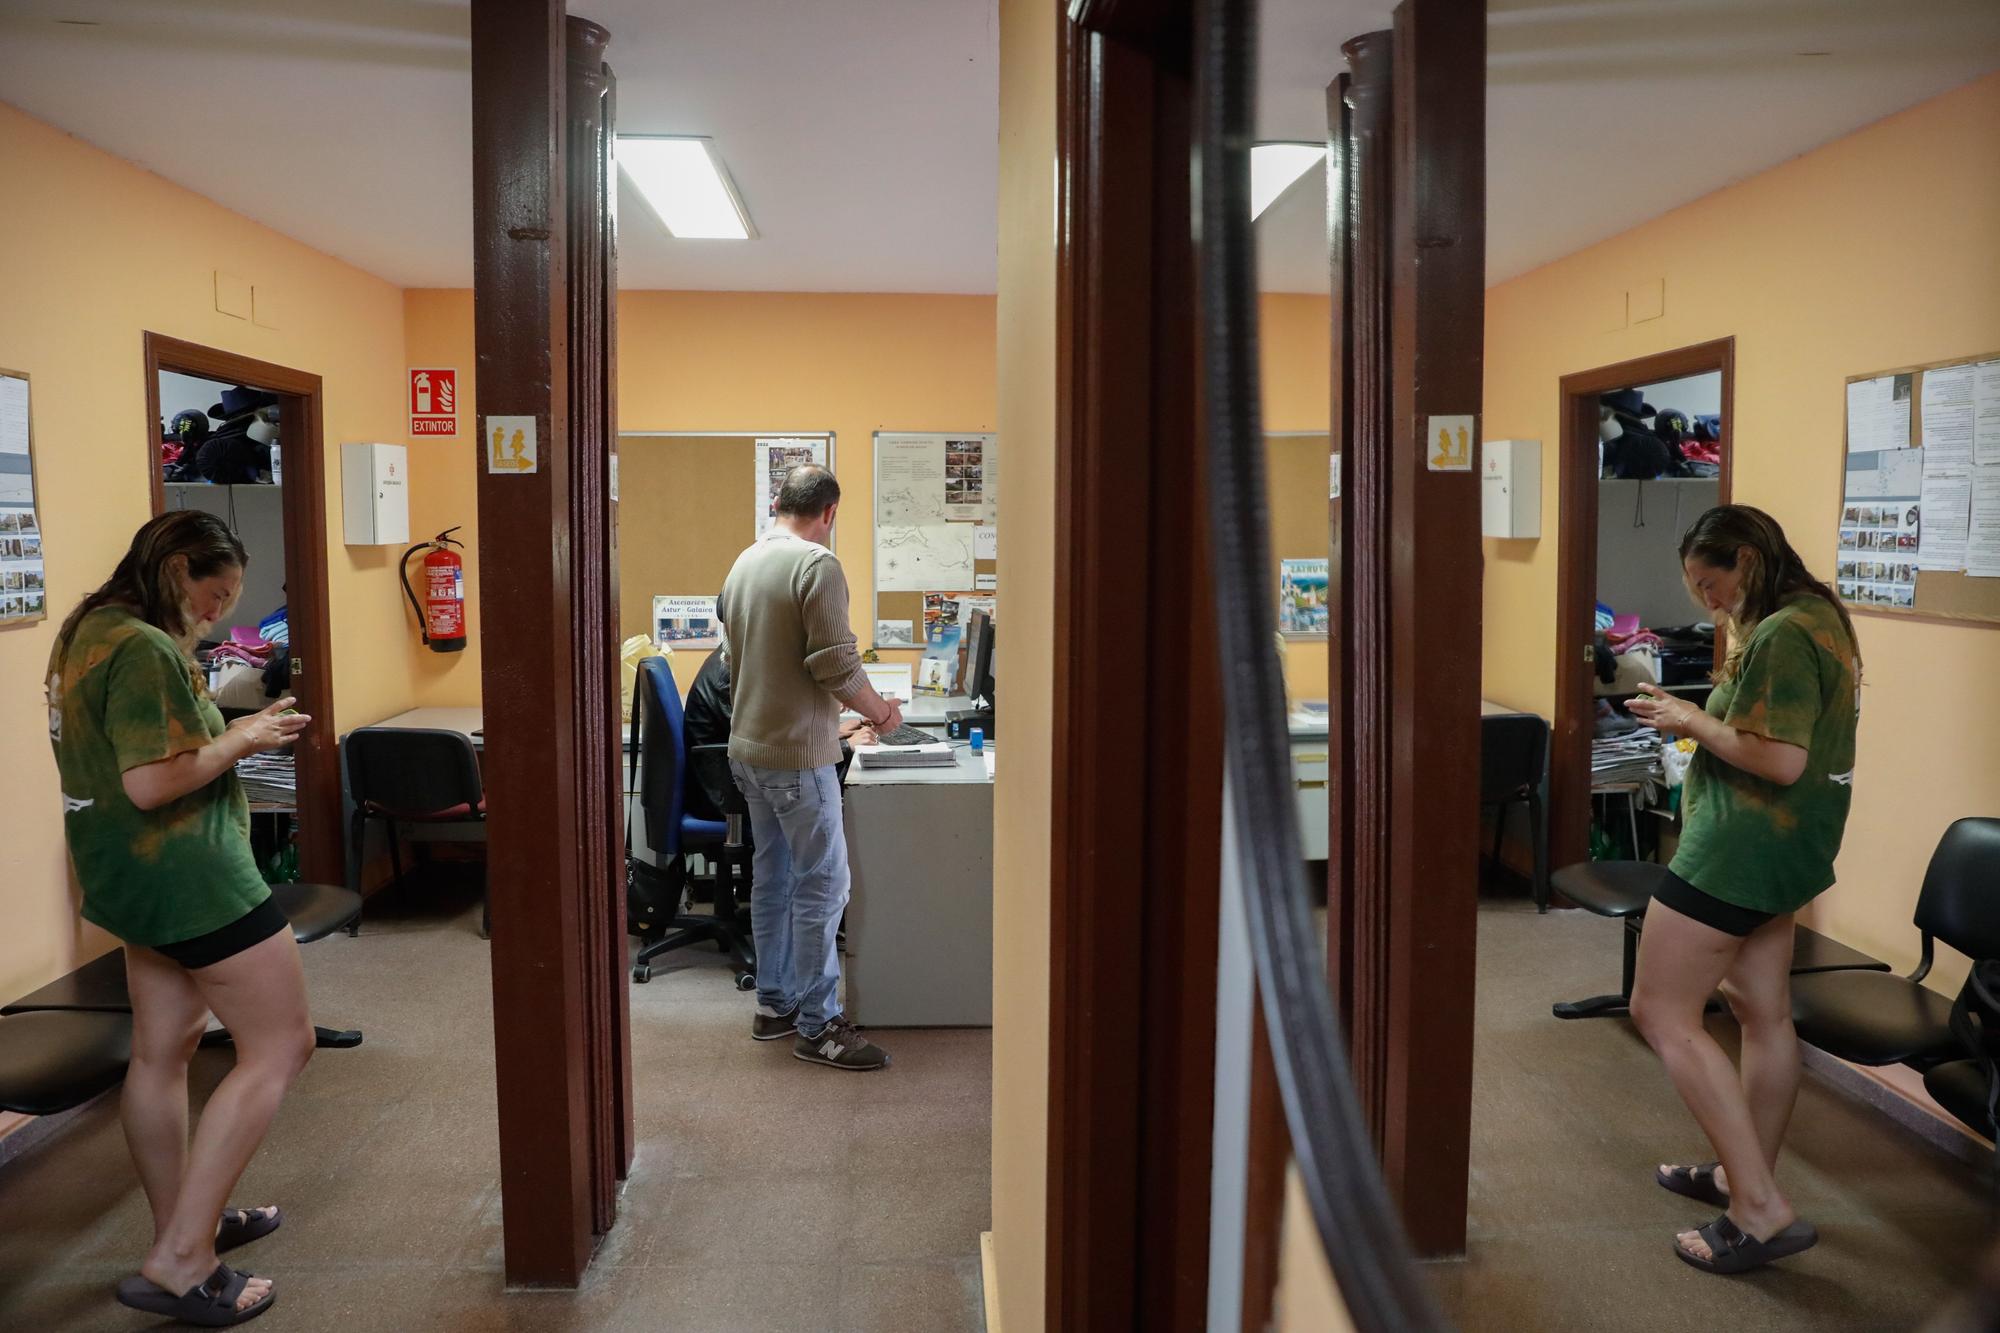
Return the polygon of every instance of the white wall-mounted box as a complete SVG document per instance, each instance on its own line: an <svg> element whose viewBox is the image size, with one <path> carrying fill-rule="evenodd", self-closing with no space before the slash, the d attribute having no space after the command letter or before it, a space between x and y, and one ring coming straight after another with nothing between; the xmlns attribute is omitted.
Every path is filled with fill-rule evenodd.
<svg viewBox="0 0 2000 1333"><path fill-rule="evenodd" d="M1483 445L1481 480L1482 537L1509 539L1540 537L1541 484L1540 479L1540 440L1488 440Z"/></svg>
<svg viewBox="0 0 2000 1333"><path fill-rule="evenodd" d="M409 542L407 446L369 443L343 443L341 447L344 537L347 545L399 545Z"/></svg>

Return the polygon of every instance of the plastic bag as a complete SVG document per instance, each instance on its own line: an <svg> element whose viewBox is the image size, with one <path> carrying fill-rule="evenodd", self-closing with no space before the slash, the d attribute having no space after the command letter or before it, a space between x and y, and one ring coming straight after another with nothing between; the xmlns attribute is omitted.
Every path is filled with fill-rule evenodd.
<svg viewBox="0 0 2000 1333"><path fill-rule="evenodd" d="M639 634L626 639L621 648L621 685L622 717L627 724L632 720L635 696L638 680L639 663L645 658L654 656L671 657L671 651L656 644L649 635Z"/></svg>
<svg viewBox="0 0 2000 1333"><path fill-rule="evenodd" d="M1682 785L1696 749L1696 744L1691 738L1683 737L1662 746L1660 757L1667 784L1671 788L1677 788Z"/></svg>

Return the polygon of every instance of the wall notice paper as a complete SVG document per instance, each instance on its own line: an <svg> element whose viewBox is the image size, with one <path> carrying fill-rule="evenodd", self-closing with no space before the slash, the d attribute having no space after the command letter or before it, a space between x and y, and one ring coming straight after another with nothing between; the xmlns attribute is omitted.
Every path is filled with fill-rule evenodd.
<svg viewBox="0 0 2000 1333"><path fill-rule="evenodd" d="M876 590L918 592L934 589L972 587L979 529L968 520L994 521L994 437L882 433L876 438Z"/></svg>
<svg viewBox="0 0 2000 1333"><path fill-rule="evenodd" d="M2000 464L1976 467L1971 474L1971 491L1966 556L1966 574L1980 577L2000 577Z"/></svg>
<svg viewBox="0 0 2000 1333"><path fill-rule="evenodd" d="M653 600L653 619L656 641L664 647L682 649L712 649L721 645L721 625L716 613L717 598L713 596L656 595Z"/></svg>
<svg viewBox="0 0 2000 1333"><path fill-rule="evenodd" d="M755 441L753 459L753 499L757 516L756 535L760 538L769 530L775 520L775 504L786 475L795 467L809 463L828 465L827 442L823 439L783 438L760 438Z"/></svg>
<svg viewBox="0 0 2000 1333"><path fill-rule="evenodd" d="M487 469L489 474L531 474L539 472L539 459L536 417L530 416L489 416L485 418L485 437L487 444Z"/></svg>
<svg viewBox="0 0 2000 1333"><path fill-rule="evenodd" d="M2000 465L2000 360L1977 364L1974 369L1974 461L1981 466Z"/></svg>
<svg viewBox="0 0 2000 1333"><path fill-rule="evenodd" d="M1911 436L1912 375L1900 374L1850 382L1847 386L1847 444L1850 454L1908 448Z"/></svg>
<svg viewBox="0 0 2000 1333"><path fill-rule="evenodd" d="M975 576L975 590L982 592L992 592L997 590L997 574L980 574Z"/></svg>
<svg viewBox="0 0 2000 1333"><path fill-rule="evenodd" d="M42 532L36 510L30 442L30 408L29 381L16 376L0 375L0 623L43 619L47 613Z"/></svg>
<svg viewBox="0 0 2000 1333"><path fill-rule="evenodd" d="M1425 448L1428 471L1470 472L1477 442L1474 436L1474 417L1470 415L1429 416Z"/></svg>
<svg viewBox="0 0 2000 1333"><path fill-rule="evenodd" d="M944 439L944 491L946 508L952 518L960 520L991 520L995 514L995 488L994 462L988 436L971 436Z"/></svg>
<svg viewBox="0 0 2000 1333"><path fill-rule="evenodd" d="M1973 464L1975 415L1974 403L1975 371L1971 364L1963 364L1923 371L1921 401L1922 444L1927 472L1963 472Z"/></svg>
<svg viewBox="0 0 2000 1333"><path fill-rule="evenodd" d="M1922 449L1910 448L1849 454L1840 529L1836 581L1839 596L1856 605L1912 606L1924 515L1919 496L1923 487Z"/></svg>
<svg viewBox="0 0 2000 1333"><path fill-rule="evenodd" d="M912 698L914 673L911 664L882 665L868 664L862 667L870 683L883 698L906 702Z"/></svg>
<svg viewBox="0 0 2000 1333"><path fill-rule="evenodd" d="M1924 571L1959 572L1966 567L1972 481L1968 471L1935 471L1925 468L1921 503L1923 523L1917 566Z"/></svg>
<svg viewBox="0 0 2000 1333"><path fill-rule="evenodd" d="M997 527L989 522L973 528L974 550L975 560L997 561Z"/></svg>
<svg viewBox="0 0 2000 1333"><path fill-rule="evenodd" d="M914 636L914 622L907 620L877 620L875 628L874 640L876 648L913 648L918 646Z"/></svg>
<svg viewBox="0 0 2000 1333"><path fill-rule="evenodd" d="M1326 558L1281 560L1279 603L1279 630L1287 634L1326 635L1329 626L1328 582L1330 562Z"/></svg>

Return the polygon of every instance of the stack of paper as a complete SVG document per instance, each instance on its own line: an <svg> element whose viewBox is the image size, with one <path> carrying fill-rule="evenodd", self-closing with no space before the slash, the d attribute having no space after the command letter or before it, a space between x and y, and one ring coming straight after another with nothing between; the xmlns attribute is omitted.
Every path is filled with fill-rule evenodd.
<svg viewBox="0 0 2000 1333"><path fill-rule="evenodd" d="M243 785L247 799L252 803L288 806L296 805L296 776L294 758L291 753L259 753L237 762L236 772Z"/></svg>
<svg viewBox="0 0 2000 1333"><path fill-rule="evenodd" d="M1664 780L1659 758L1661 739L1656 729L1643 726L1620 735L1595 737L1592 743L1592 786L1599 787L1610 784L1658 782Z"/></svg>
<svg viewBox="0 0 2000 1333"><path fill-rule="evenodd" d="M855 753L862 766L872 768L953 767L957 762L952 746L944 741L930 744L911 746L890 746L884 745L855 747Z"/></svg>

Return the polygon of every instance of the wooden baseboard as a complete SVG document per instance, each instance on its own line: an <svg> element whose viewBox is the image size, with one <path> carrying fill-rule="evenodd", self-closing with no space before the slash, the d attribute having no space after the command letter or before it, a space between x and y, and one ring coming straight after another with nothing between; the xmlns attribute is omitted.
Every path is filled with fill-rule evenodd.
<svg viewBox="0 0 2000 1333"><path fill-rule="evenodd" d="M988 1231L980 1233L980 1243L985 1326L987 1333L1001 1333L997 1267L993 1233Z"/></svg>
<svg viewBox="0 0 2000 1333"><path fill-rule="evenodd" d="M1991 1167L1994 1162L1994 1145L1973 1132L1923 1092L1920 1076L1900 1065L1882 1071L1854 1065L1801 1042L1803 1064L1834 1087L1866 1103L1912 1133L1954 1157L1976 1167Z"/></svg>

